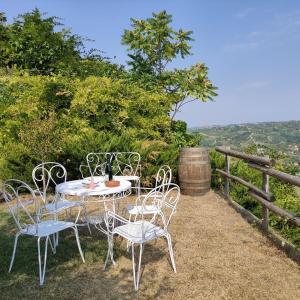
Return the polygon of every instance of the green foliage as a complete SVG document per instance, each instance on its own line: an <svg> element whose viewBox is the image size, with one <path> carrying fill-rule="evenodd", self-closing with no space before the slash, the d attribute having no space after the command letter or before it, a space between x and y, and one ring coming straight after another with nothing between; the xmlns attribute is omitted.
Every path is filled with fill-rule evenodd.
<svg viewBox="0 0 300 300"><path fill-rule="evenodd" d="M152 183L153 176L161 164L169 164L176 170L178 151L178 146L185 146L197 143L197 139L190 135L186 134L186 124L182 122L172 122L168 114L171 104L167 97L158 93L147 91L136 85L123 80L115 80L105 77L88 77L83 80L61 76L30 76L25 74L21 76L0 76L0 122L1 126L0 135L0 178L4 179L14 177L30 181L30 173L33 166L42 161L53 160L61 162L68 168L69 178L79 178L78 166L84 162L86 154L92 151L139 151L143 157L144 183L148 185Z"/></svg>
<svg viewBox="0 0 300 300"><path fill-rule="evenodd" d="M103 58L98 50L92 49L87 51L84 45L84 39L65 28L61 28L62 25L57 17L46 17L38 9L34 9L32 12L26 13L15 18L13 24L6 24L6 19L4 13L0 13L0 67L4 68L11 73L16 68L19 70L26 70L32 74L41 74L45 75L58 74L75 77L85 78L92 75L119 78L126 75L125 68L112 63L108 60Z"/></svg>
<svg viewBox="0 0 300 300"><path fill-rule="evenodd" d="M174 121L170 115L173 107L189 96L198 97L204 101L211 100L214 95L214 88L207 77L207 69L203 63L182 70L166 71L166 65L179 56L183 58L190 54L191 31L175 30L171 29L172 16L163 11L146 20L132 20L132 30L126 30L122 38L123 43L129 46L132 70L126 71L124 67L112 63L95 50L86 51L82 38L61 27L58 17L46 17L36 8L31 12L18 16L11 24L7 24L4 13L0 13L0 97L0 178L12 177L29 180L32 167L41 161L52 160L62 162L68 169L70 178L78 178L78 166L83 163L87 153L93 151L139 151L144 159L145 168L144 183L151 186L153 176L161 164L170 164L176 176L178 148L198 145L202 135L187 133L186 122Z"/></svg>
<svg viewBox="0 0 300 300"><path fill-rule="evenodd" d="M224 183L223 178L217 171L216 173L216 169L223 169L224 171L225 164L225 160L224 155L221 154L213 150L212 149L209 153L211 164L212 177L211 178L211 187L222 191L224 186Z"/></svg>
<svg viewBox="0 0 300 300"><path fill-rule="evenodd" d="M18 16L11 25L6 25L2 22L1 26L6 38L3 44L1 62L2 66L10 68L16 66L21 69L29 70L34 74L50 74L57 71L64 65L72 64L80 58L80 48L83 46L81 38L73 34L68 30L64 29L56 32L55 27L59 25L58 18L54 17L43 18L40 10L36 9L31 12Z"/></svg>
<svg viewBox="0 0 300 300"><path fill-rule="evenodd" d="M19 140L24 146L27 151L26 152L30 159L42 161L51 160L52 157L55 158L60 151L60 142L63 138L62 133L60 130L59 121L56 115L52 114L42 119L35 119L29 122L23 126L19 131Z"/></svg>
<svg viewBox="0 0 300 300"><path fill-rule="evenodd" d="M152 14L152 18L148 18L145 20L140 20L131 18L131 22L132 30L125 30L122 39L122 43L128 46L128 50L133 52L128 55L132 59L129 63L136 73L149 73L157 75L161 75L167 64L179 55L183 58L188 55L190 55L190 50L191 46L187 43L192 40L191 35L193 31L184 31L180 28L177 32L171 28L172 16L165 11Z"/></svg>
<svg viewBox="0 0 300 300"><path fill-rule="evenodd" d="M4 13L2 12L0 12L0 66L4 66L8 58L7 47L9 38L8 34L8 30L6 24L7 19L6 18Z"/></svg>
<svg viewBox="0 0 300 300"><path fill-rule="evenodd" d="M116 134L123 134L125 130L127 135L134 137L152 139L160 139L166 137L170 131L170 120L166 113L170 110L170 105L162 95L148 92L132 84L127 84L123 81L113 81L109 78L89 77L86 80L79 82L77 92L72 102L70 113L86 122L96 130L106 130L114 132Z"/></svg>
<svg viewBox="0 0 300 300"><path fill-rule="evenodd" d="M115 80L118 79L126 79L128 75L126 71L123 66L120 66L109 61L101 58L94 59L90 57L86 57L81 59L82 60L77 61L72 64L65 65L58 70L58 73L65 76L74 77L84 79L90 76L109 77Z"/></svg>
<svg viewBox="0 0 300 300"><path fill-rule="evenodd" d="M171 127L174 136L174 140L175 144L179 147L188 147L199 146L200 143L202 138L202 135L197 133L192 133L192 134L187 132L187 126L186 122L179 120L175 120L177 121L172 120Z"/></svg>
<svg viewBox="0 0 300 300"><path fill-rule="evenodd" d="M278 159L282 159L285 155L284 159L296 163L300 161L300 137L299 133L300 121L288 121L284 122L268 122L248 124L240 124L221 126L215 126L204 128L193 128L189 131L203 133L203 138L202 142L204 146L209 147L227 145L237 149L252 148L258 149L259 154L263 154L268 149L276 149L278 158ZM264 155L272 155L272 153L267 153ZM253 146L254 143L260 147Z"/></svg>
<svg viewBox="0 0 300 300"><path fill-rule="evenodd" d="M122 39L123 44L128 46L130 60L128 64L132 67L129 79L135 82L139 82L146 88L152 90L159 90L163 91L171 96L173 106L172 115L172 120L181 107L184 105L197 99L204 101L212 100L216 95L216 88L208 78L208 69L202 62L185 69L166 70L167 65L179 56L183 59L190 54L191 45L188 43L193 40L191 37L192 31L185 31L180 28L177 32L170 26L172 22L172 16L163 11L158 13L153 13L151 18L144 20L131 19L132 30L125 30Z"/></svg>
<svg viewBox="0 0 300 300"><path fill-rule="evenodd" d="M284 183L281 181L274 178L270 177L270 192L274 195L276 200L274 204L286 210L300 215L300 198L294 186ZM249 197L248 189L241 185L232 181L230 183L230 197L261 219L261 205L250 196ZM247 166L248 164L239 159L231 158L231 163L230 170L231 174L242 178L258 187L262 187L262 173ZM276 163L275 168L289 174L296 174L300 170L292 165L287 165L281 160L286 157L271 147L252 145L244 150L245 152L258 155L256 154L262 150L262 155L269 155L270 158L276 159ZM292 241L296 246L300 247L300 229L290 224L284 219L270 213L270 225L281 233L285 237ZM224 183L224 179L214 170L217 168L224 169L225 162L224 155L220 154L215 151L211 151L210 156L212 164L212 186L223 191Z"/></svg>

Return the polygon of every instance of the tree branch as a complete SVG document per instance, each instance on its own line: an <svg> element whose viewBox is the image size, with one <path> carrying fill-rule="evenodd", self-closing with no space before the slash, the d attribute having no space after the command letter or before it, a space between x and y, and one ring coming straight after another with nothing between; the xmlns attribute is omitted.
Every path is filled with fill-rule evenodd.
<svg viewBox="0 0 300 300"><path fill-rule="evenodd" d="M177 103L181 103L178 105L178 109L179 109L184 105L186 104L194 101L198 99L196 98L192 98L194 99L190 99L186 101L183 100Z"/></svg>
<svg viewBox="0 0 300 300"><path fill-rule="evenodd" d="M178 112L178 108L176 107L178 107L178 103L176 103L174 108L173 113L171 117L172 122L174 118L177 112Z"/></svg>
<svg viewBox="0 0 300 300"><path fill-rule="evenodd" d="M176 114L179 112L181 107L186 104L194 101L198 99L197 98L193 98L185 101L185 97L184 99L176 103L174 109L173 108L173 113L171 117L171 120L173 120Z"/></svg>

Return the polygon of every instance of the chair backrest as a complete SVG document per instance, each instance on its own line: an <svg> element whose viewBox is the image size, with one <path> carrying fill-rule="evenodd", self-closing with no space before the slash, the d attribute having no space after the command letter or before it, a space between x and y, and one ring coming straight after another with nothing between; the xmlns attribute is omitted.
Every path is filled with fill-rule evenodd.
<svg viewBox="0 0 300 300"><path fill-rule="evenodd" d="M46 204L47 202L47 193L50 187L54 187L58 184L64 182L66 182L67 178L67 172L65 168L62 164L55 162L46 162L38 165L33 169L32 174L32 178L35 185L42 199Z"/></svg>
<svg viewBox="0 0 300 300"><path fill-rule="evenodd" d="M164 165L160 167L156 175L156 178L155 187L161 186L163 188L167 191L172 179L172 172L171 168L167 165Z"/></svg>
<svg viewBox="0 0 300 300"><path fill-rule="evenodd" d="M86 159L87 165L80 165L80 170L82 177L85 177L84 170L88 171L88 176L100 176L104 173L106 165L108 160L112 160L112 167L113 175L134 176L140 176L141 168L141 161L140 154L136 152L103 152L95 153L97 152L92 152L86 155Z"/></svg>
<svg viewBox="0 0 300 300"><path fill-rule="evenodd" d="M149 202L155 201L158 205L160 210L159 214L162 220L164 229L166 230L173 216L176 212L178 202L180 198L180 189L178 185L172 183L167 184L169 183L159 186L151 190L145 197L142 203L141 213L141 219L144 219L144 216L147 216L147 211ZM153 217L151 221L155 222L157 220Z"/></svg>
<svg viewBox="0 0 300 300"><path fill-rule="evenodd" d="M34 191L26 183L19 180L11 179L5 181L3 188L4 198L9 212L12 216L19 230L26 231L26 228L31 225L37 225L37 217L39 210L39 204L37 200Z"/></svg>

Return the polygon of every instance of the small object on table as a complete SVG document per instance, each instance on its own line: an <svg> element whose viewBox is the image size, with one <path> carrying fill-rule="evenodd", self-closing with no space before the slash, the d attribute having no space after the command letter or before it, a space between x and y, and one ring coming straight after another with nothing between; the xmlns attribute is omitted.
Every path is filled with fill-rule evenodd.
<svg viewBox="0 0 300 300"><path fill-rule="evenodd" d="M116 187L120 186L120 181L116 180L110 180L105 182L106 187Z"/></svg>
<svg viewBox="0 0 300 300"><path fill-rule="evenodd" d="M88 189L93 189L97 186L96 185L94 181L93 177L91 177L91 180L88 186Z"/></svg>

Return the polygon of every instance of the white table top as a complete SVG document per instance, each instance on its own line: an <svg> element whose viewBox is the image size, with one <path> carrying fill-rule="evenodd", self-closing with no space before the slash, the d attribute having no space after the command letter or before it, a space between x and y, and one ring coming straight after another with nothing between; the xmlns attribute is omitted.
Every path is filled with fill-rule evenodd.
<svg viewBox="0 0 300 300"><path fill-rule="evenodd" d="M123 180L136 181L140 179L140 177L135 175L114 175L113 178L115 180Z"/></svg>
<svg viewBox="0 0 300 300"><path fill-rule="evenodd" d="M106 187L103 183L97 184L95 188L91 189L89 189L86 183L86 179L77 180L69 181L59 184L56 187L56 192L67 195L76 196L100 196L116 194L121 192L125 192L131 188L131 182L127 180L117 178L117 176L116 175L115 179L120 181L120 186L116 187ZM95 182L97 182L97 177L95 177Z"/></svg>

